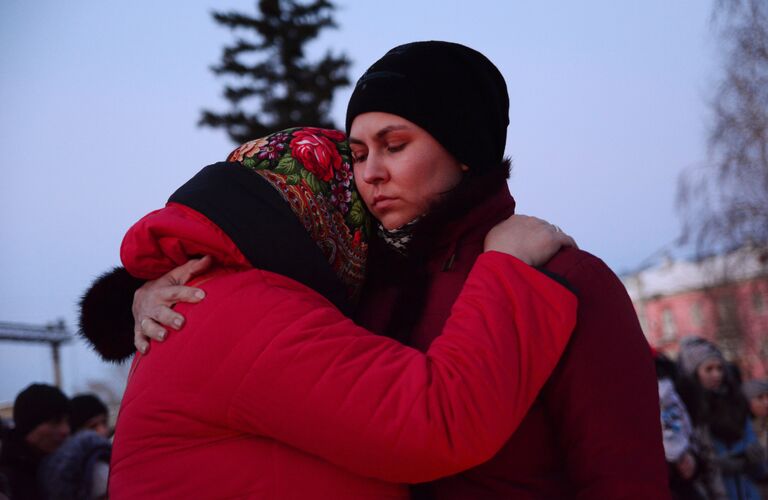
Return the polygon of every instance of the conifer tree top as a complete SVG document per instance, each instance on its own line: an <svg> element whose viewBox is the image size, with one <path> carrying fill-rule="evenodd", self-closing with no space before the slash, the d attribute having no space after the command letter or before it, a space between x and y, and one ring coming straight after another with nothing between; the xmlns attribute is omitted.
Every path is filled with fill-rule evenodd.
<svg viewBox="0 0 768 500"><path fill-rule="evenodd" d="M224 128L232 140L239 144L275 131L296 126L314 126L324 128L336 128L329 115L335 89L349 84L347 73L350 62L344 54L333 55L329 50L318 61L309 61L305 56L305 45L318 37L323 29L336 27L332 14L336 7L328 0L301 2L294 0L260 0L257 5L257 14L253 16L238 12L213 12L214 20L233 31L237 37L234 44L224 47L220 62L211 68L214 73L229 78L224 88L224 96L230 104L230 110L222 112L203 110L199 125Z"/></svg>

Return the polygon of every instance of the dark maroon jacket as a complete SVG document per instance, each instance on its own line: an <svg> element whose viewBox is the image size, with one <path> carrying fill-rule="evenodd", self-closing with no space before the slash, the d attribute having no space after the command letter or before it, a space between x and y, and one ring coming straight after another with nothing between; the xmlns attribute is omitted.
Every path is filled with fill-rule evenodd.
<svg viewBox="0 0 768 500"><path fill-rule="evenodd" d="M415 489L413 496L442 499L514 498L519 499L669 499L666 467L662 445L656 377L649 347L643 335L630 300L621 282L601 260L584 251L569 248L561 251L545 266L546 270L566 279L579 298L577 325L563 358L516 433L492 460L471 470ZM423 308L415 322L404 328L413 328L409 344L425 351L442 328L473 264L482 251L484 238L489 228L514 213L514 202L505 185L457 220L441 226L429 239L430 249L425 263L426 279L420 294L426 293L426 302L413 301L413 308ZM399 283L392 259L372 259L372 270L357 320L371 330L394 335L390 323L411 312L408 300L398 300L411 284Z"/></svg>

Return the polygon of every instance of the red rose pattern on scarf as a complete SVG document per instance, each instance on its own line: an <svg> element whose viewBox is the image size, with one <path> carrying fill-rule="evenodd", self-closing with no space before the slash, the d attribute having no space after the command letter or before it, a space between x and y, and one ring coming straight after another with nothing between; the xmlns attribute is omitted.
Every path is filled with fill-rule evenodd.
<svg viewBox="0 0 768 500"><path fill-rule="evenodd" d="M350 159L350 150L344 134L338 131L307 127L284 130L246 143L237 148L227 157L227 161L237 162L259 174L274 186L282 195L326 257L329 263L345 285L351 298L357 298L364 277L367 252L367 240L370 229L370 216L355 188Z"/></svg>

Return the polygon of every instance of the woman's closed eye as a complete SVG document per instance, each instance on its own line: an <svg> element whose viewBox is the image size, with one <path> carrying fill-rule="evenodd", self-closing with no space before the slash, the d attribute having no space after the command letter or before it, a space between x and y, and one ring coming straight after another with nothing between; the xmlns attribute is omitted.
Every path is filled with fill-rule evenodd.
<svg viewBox="0 0 768 500"><path fill-rule="evenodd" d="M365 161L367 154L362 152L356 153L353 151L351 155L352 162L353 164L358 163Z"/></svg>
<svg viewBox="0 0 768 500"><path fill-rule="evenodd" d="M400 143L398 144L391 144L386 147L387 151L391 153L395 153L401 151L406 147L407 143Z"/></svg>

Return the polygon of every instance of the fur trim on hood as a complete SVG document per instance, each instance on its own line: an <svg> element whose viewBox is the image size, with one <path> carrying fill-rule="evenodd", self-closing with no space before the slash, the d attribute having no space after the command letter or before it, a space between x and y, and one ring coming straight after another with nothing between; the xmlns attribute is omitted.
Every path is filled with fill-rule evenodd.
<svg viewBox="0 0 768 500"><path fill-rule="evenodd" d="M97 278L80 300L79 333L105 361L122 362L132 356L136 350L134 344L134 321L131 308L134 292L146 282L131 276L124 267L116 267Z"/></svg>

